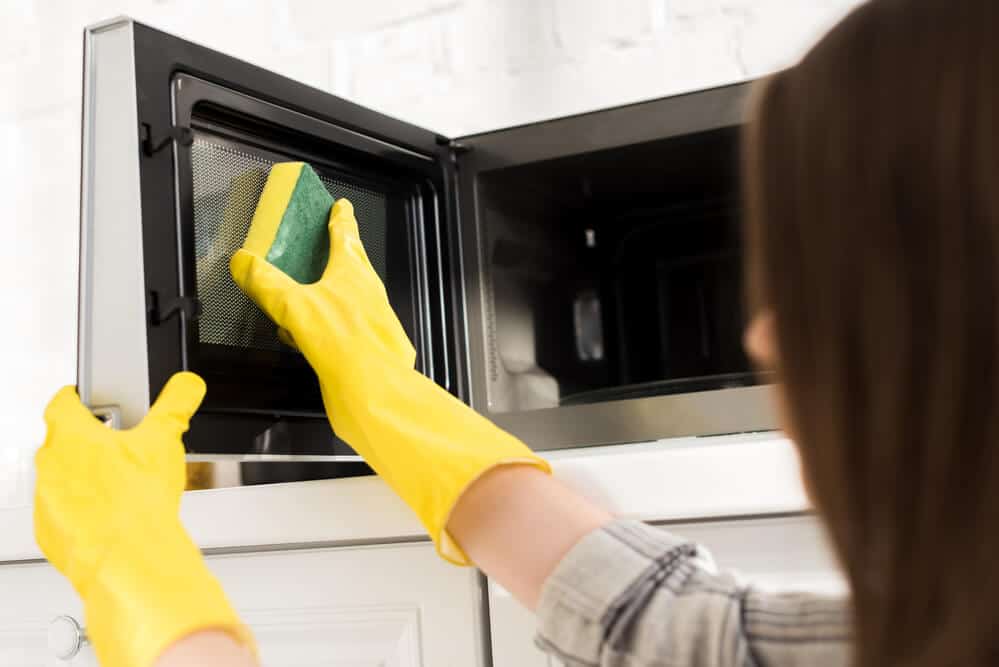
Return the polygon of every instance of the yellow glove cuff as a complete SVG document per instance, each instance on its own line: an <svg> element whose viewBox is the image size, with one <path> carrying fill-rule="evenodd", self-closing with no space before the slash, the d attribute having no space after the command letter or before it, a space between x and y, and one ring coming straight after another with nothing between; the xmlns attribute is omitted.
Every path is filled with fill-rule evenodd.
<svg viewBox="0 0 999 667"><path fill-rule="evenodd" d="M496 467L508 465L530 465L550 475L550 465L519 440L501 429L419 372L390 361L382 366L370 357L365 369L348 373L353 382L349 390L323 384L331 424L338 434L359 452L384 481L412 508L423 524L442 558L456 565L472 565L471 561L447 530L448 519L464 492L478 479Z"/></svg>
<svg viewBox="0 0 999 667"><path fill-rule="evenodd" d="M164 651L178 641L199 631L214 630L226 632L255 655L256 649L252 634L241 622L217 580L205 566L200 552L177 521L176 525L149 531L144 540L129 539L127 544L118 544L109 552L108 557L81 595L84 599L87 628L101 665L109 667L146 667L153 664Z"/></svg>

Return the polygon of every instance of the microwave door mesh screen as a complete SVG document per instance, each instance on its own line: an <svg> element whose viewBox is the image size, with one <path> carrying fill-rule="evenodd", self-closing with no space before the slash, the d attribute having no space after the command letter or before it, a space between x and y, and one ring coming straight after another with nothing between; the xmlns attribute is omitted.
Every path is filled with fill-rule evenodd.
<svg viewBox="0 0 999 667"><path fill-rule="evenodd" d="M278 340L276 326L248 299L230 278L229 258L242 245L273 160L244 149L199 134L192 147L194 230L197 294L202 303L202 315L199 321L199 343L275 351L285 346ZM347 198L353 203L363 243L373 266L383 280L386 276L386 241L388 201L386 195L330 176L316 169L323 183L334 198Z"/></svg>

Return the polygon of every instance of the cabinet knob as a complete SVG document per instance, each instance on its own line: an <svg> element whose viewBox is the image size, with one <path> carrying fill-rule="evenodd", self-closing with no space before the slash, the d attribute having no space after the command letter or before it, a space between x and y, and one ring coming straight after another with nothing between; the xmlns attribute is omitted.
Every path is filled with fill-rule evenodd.
<svg viewBox="0 0 999 667"><path fill-rule="evenodd" d="M81 648L87 641L85 630L76 619L66 614L55 618L50 622L47 635L48 648L56 658L65 661L71 660L78 654Z"/></svg>

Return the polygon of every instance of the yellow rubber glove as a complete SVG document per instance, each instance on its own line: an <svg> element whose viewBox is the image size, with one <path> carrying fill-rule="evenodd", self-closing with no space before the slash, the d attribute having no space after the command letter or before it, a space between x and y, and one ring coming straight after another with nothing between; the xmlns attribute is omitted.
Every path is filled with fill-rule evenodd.
<svg viewBox="0 0 999 667"><path fill-rule="evenodd" d="M62 388L46 408L47 438L36 456L35 534L39 545L51 563L68 578L84 602L87 632L103 667L147 667L171 644L202 628L226 631L253 651L253 638L239 620L215 577L208 571L201 554L179 521L179 508L185 480L185 458L181 437L205 394L205 383L193 373L180 373L172 377L143 421L133 429L115 432L96 419L80 401L73 386Z"/></svg>
<svg viewBox="0 0 999 667"><path fill-rule="evenodd" d="M456 564L469 565L469 559L445 530L448 518L457 500L471 483L493 467L508 464L529 464L550 473L549 466L517 439L504 432L413 368L416 353L389 303L384 286L373 269L361 243L352 205L342 198L333 205L329 221L330 249L328 264L319 282L301 285L263 259L276 234L283 207L270 201L266 187L245 244L231 259L233 280L279 325L285 339L297 346L317 373L327 414L338 436L351 445L416 513L444 558Z"/></svg>

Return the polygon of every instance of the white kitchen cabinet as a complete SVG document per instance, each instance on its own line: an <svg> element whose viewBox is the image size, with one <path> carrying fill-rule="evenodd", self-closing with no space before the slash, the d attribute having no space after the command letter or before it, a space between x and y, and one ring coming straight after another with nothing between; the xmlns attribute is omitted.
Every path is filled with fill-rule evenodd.
<svg viewBox="0 0 999 667"><path fill-rule="evenodd" d="M238 608L256 632L267 667L310 665L481 666L481 601L474 572L443 563L422 539L424 529L405 505L379 478L368 477L211 490L185 494L182 517L196 543L215 552L208 559ZM836 586L835 572L814 519L792 515L808 508L792 446L779 438L760 435L650 443L549 453L556 476L584 496L616 514L653 522L671 521L671 529L711 548L722 567L733 567L764 584L802 588ZM79 605L67 583L46 564L2 564L41 557L33 538L30 507L0 513L6 533L0 537L0 665L61 667L47 647L48 622L66 613L81 620ZM533 647L534 618L509 597L491 589L491 647L496 667L547 666L546 658ZM790 518L731 521L717 519L778 514ZM85 648L70 666L80 667L90 654ZM367 546L312 547L326 544Z"/></svg>
<svg viewBox="0 0 999 667"><path fill-rule="evenodd" d="M435 667L480 665L481 638L478 613L479 591L474 569L458 568L441 561L429 543L238 554L212 557L208 561L244 620L251 626L258 641L263 664L269 667Z"/></svg>
<svg viewBox="0 0 999 667"><path fill-rule="evenodd" d="M842 592L845 587L817 520L807 516L675 524L663 528L708 547L719 568L739 573L743 579L758 586L774 590ZM494 667L557 667L560 663L541 652L534 644L536 621L534 615L526 610L504 590L490 583L489 590L492 653Z"/></svg>
<svg viewBox="0 0 999 667"><path fill-rule="evenodd" d="M52 567L43 563L0 565L0 665L15 667L97 667L91 647L85 643L81 644L78 651L74 651L75 635L74 621L82 626L82 606L68 582ZM64 661L57 656L62 649L65 655L74 654Z"/></svg>
<svg viewBox="0 0 999 667"><path fill-rule="evenodd" d="M477 578L473 569L452 567L439 559L429 543L266 552L212 556L208 560L243 619L251 626L258 641L263 664L269 667L394 667L481 666L481 642ZM47 563L0 565L0 665L15 667L96 667L92 649L86 643L70 660L60 660L55 654L70 641L71 621L52 622L63 615L83 622L81 604L66 580Z"/></svg>

